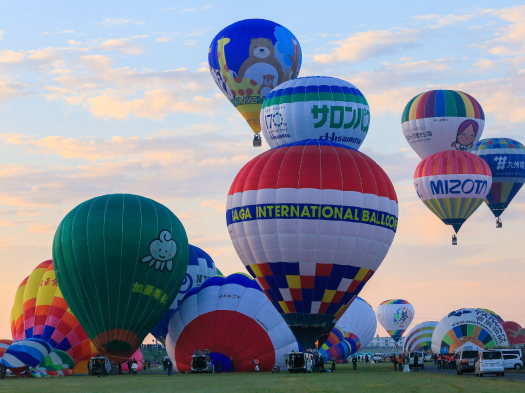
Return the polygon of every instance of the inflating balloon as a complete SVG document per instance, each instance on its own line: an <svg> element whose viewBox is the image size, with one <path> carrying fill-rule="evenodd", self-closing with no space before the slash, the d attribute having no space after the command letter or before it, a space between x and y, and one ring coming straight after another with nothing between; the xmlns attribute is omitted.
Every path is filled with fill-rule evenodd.
<svg viewBox="0 0 525 393"><path fill-rule="evenodd" d="M23 302L23 298L25 290L29 276L28 275L21 283L16 291L14 304L12 308L11 315L11 328L12 336L13 340L17 341L25 338L24 323Z"/></svg>
<svg viewBox="0 0 525 393"><path fill-rule="evenodd" d="M334 327L323 344L319 349L319 354L324 357L324 363L328 363L330 359L335 358L336 361L340 363L347 359L350 354L350 347L349 343L345 341L345 336L343 331L337 327Z"/></svg>
<svg viewBox="0 0 525 393"><path fill-rule="evenodd" d="M30 273L24 292L23 299L24 337L27 338L33 338L33 330L35 319L35 314L36 298L42 277L48 268L52 263L51 259L41 263Z"/></svg>
<svg viewBox="0 0 525 393"><path fill-rule="evenodd" d="M350 347L349 356L367 347L374 337L377 327L377 322L376 315L372 307L364 299L357 297L348 308L338 321L336 327L340 328L344 332L345 340Z"/></svg>
<svg viewBox="0 0 525 393"><path fill-rule="evenodd" d="M0 360L1 360L5 352L10 345L13 344L14 341L13 340L5 339L1 339L0 342Z"/></svg>
<svg viewBox="0 0 525 393"><path fill-rule="evenodd" d="M271 371L274 364L285 367L283 355L293 350L298 351L298 345L290 329L254 280L243 274L238 273L225 277L216 276L209 279L199 287L194 288L186 294L180 306L171 318L169 326L169 334L166 339L167 352L173 362L175 372L191 371L191 362L194 351L208 349L214 366L221 360L222 371L230 371L230 358L234 361L235 371L253 371L255 367L251 364L256 356L260 363L259 367L263 371Z"/></svg>
<svg viewBox="0 0 525 393"><path fill-rule="evenodd" d="M499 218L522 187L525 180L525 146L518 141L508 138L489 138L479 141L472 150L472 153L477 155L483 159L488 165L492 174L492 186L485 200L486 203L496 218ZM498 223L502 222L498 219Z"/></svg>
<svg viewBox="0 0 525 393"><path fill-rule="evenodd" d="M48 343L38 339L29 338L31 339L26 339L15 342L8 347L3 356L0 364L4 364L13 372L23 371L26 364L32 367L36 367L42 362L52 349Z"/></svg>
<svg viewBox="0 0 525 393"><path fill-rule="evenodd" d="M431 350L432 340L432 336L435 329L438 323L437 321L428 321L419 324L412 328L406 337L404 347L404 352L422 351L427 351Z"/></svg>
<svg viewBox="0 0 525 393"><path fill-rule="evenodd" d="M139 196L126 194L114 194L94 198L79 205L66 215L56 232L53 244L53 261L58 284L67 303L101 354L118 361L128 358L136 351L146 336L169 308L176 296L184 279L188 261L188 243L185 230L177 217L166 207L150 199Z"/></svg>
<svg viewBox="0 0 525 393"><path fill-rule="evenodd" d="M312 348L323 334L327 335L380 265L388 251L396 232L398 208L394 187L385 172L368 156L335 142L319 140L306 140L270 150L254 158L241 169L230 188L227 201L227 222L229 233L237 253L249 272L253 276L293 331L302 348Z"/></svg>
<svg viewBox="0 0 525 393"><path fill-rule="evenodd" d="M502 323L502 324L508 339L510 345L515 346L513 345L518 345L522 346L525 345L525 329L522 328L521 325L516 322L510 321L506 321Z"/></svg>
<svg viewBox="0 0 525 393"><path fill-rule="evenodd" d="M484 113L479 103L471 96L463 92L452 90L432 90L418 95L410 100L404 110L401 120L403 134L410 145L422 160L430 155L447 150L470 151L480 138L484 128L485 120Z"/></svg>
<svg viewBox="0 0 525 393"><path fill-rule="evenodd" d="M53 349L44 360L40 363L39 368L43 368L47 370L61 370L68 369L72 370L75 366L75 362L69 354L61 350Z"/></svg>
<svg viewBox="0 0 525 393"><path fill-rule="evenodd" d="M460 350L464 346L473 346L477 347L481 350L499 347L507 347L509 344L505 331L502 325L495 316L486 312L481 309L471 308L464 308L452 312L445 316L437 325L432 336L432 353L452 353Z"/></svg>
<svg viewBox="0 0 525 393"><path fill-rule="evenodd" d="M337 142L355 149L359 149L367 134L370 122L370 110L364 95L352 84L337 78L317 76L301 78L286 82L275 88L265 99L260 116L261 128L266 141L271 148L306 139L319 139Z"/></svg>
<svg viewBox="0 0 525 393"><path fill-rule="evenodd" d="M215 37L210 45L208 57L210 71L214 80L219 88L246 120L255 134L254 139L254 146L261 146L259 115L264 99L272 89L282 83L296 78L300 70L302 59L301 49L297 38L287 29L282 25L263 19L247 19L235 23L221 30Z"/></svg>
<svg viewBox="0 0 525 393"><path fill-rule="evenodd" d="M379 322L396 343L399 341L405 331L411 323L414 317L414 307L408 301L401 299L384 300L377 308L377 318Z"/></svg>
<svg viewBox="0 0 525 393"><path fill-rule="evenodd" d="M150 333L161 343L165 345L165 338L168 333L169 320L175 311L176 308L180 306L182 299L188 291L193 288L198 287L207 279L221 273L216 268L212 258L204 251L198 247L189 244L189 259L188 266L185 278L180 290L177 296L170 307L170 308Z"/></svg>
<svg viewBox="0 0 525 393"><path fill-rule="evenodd" d="M417 167L414 176L414 186L419 197L430 210L446 224L452 226L457 234L463 224L483 202L491 188L492 181L491 170L485 161L479 157L471 153L459 151L444 151L425 158Z"/></svg>
<svg viewBox="0 0 525 393"><path fill-rule="evenodd" d="M130 358L130 359L134 359L137 363L137 371L143 371L144 365L143 366L144 358L142 353L140 349L140 347ZM127 362L123 362L121 365L121 368L123 372L127 372L129 371Z"/></svg>

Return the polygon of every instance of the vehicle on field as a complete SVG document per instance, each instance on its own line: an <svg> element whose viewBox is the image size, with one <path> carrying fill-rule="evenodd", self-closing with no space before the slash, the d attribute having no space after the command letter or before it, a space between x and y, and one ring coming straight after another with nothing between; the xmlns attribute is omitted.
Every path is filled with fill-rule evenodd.
<svg viewBox="0 0 525 393"><path fill-rule="evenodd" d="M409 366L410 368L414 367L414 358L416 353L417 353L418 359L418 367L422 367L420 368L424 369L424 354L423 352L415 351L416 352L411 352L409 355Z"/></svg>
<svg viewBox="0 0 525 393"><path fill-rule="evenodd" d="M503 355L500 351L496 350L484 350L478 352L477 359L475 363L475 375L481 377L487 374L496 374L496 376L504 376L504 370Z"/></svg>
<svg viewBox="0 0 525 393"><path fill-rule="evenodd" d="M314 362L314 354L307 352L291 352L283 355L284 359L286 367L287 365L289 373L298 373L313 372L315 367Z"/></svg>
<svg viewBox="0 0 525 393"><path fill-rule="evenodd" d="M372 356L372 360L377 363L385 361L384 360L383 355L379 353L377 353Z"/></svg>
<svg viewBox="0 0 525 393"><path fill-rule="evenodd" d="M498 350L503 354L504 368L507 369L519 369L523 368L523 358L521 349L502 349Z"/></svg>
<svg viewBox="0 0 525 393"><path fill-rule="evenodd" d="M103 376L111 374L111 364L108 358L100 356L95 356L90 359L88 363L88 371L89 375L101 375Z"/></svg>
<svg viewBox="0 0 525 393"><path fill-rule="evenodd" d="M432 354L428 353L426 353L425 355L424 353L424 357L423 361L425 362L429 362L432 361Z"/></svg>
<svg viewBox="0 0 525 393"><path fill-rule="evenodd" d="M464 373L468 373L475 372L475 363L477 359L478 353L479 351L472 349L464 349L457 354L456 364L457 374L461 375Z"/></svg>
<svg viewBox="0 0 525 393"><path fill-rule="evenodd" d="M200 350L195 350L194 355L192 355L191 368L191 374L200 373L213 373L214 369L212 362L210 357L209 350L205 349L203 354Z"/></svg>

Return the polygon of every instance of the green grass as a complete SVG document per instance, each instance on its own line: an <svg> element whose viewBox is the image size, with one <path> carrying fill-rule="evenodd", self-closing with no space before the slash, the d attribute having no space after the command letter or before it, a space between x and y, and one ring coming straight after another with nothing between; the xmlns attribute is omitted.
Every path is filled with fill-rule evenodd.
<svg viewBox="0 0 525 393"><path fill-rule="evenodd" d="M141 392L226 392L230 393L241 392L344 392L401 392L405 393L420 392L430 393L451 392L525 392L525 383L490 377L476 378L451 375L437 375L429 372L411 373L394 372L391 364L381 364L373 365L368 368L360 364L357 371L353 371L350 365L337 365L336 373L297 374L281 373L277 374L265 373L255 373L180 375L175 374L170 377L164 374L140 374L135 377L127 375L102 378L82 376L57 378L9 378L0 382L0 392L47 392L51 393L68 392L124 392L128 393Z"/></svg>

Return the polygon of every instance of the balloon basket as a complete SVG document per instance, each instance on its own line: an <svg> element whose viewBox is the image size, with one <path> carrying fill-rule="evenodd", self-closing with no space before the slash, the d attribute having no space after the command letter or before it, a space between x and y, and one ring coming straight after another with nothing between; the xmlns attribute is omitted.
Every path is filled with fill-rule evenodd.
<svg viewBox="0 0 525 393"><path fill-rule="evenodd" d="M502 222L501 218L498 217L496 220L496 228L502 228Z"/></svg>
<svg viewBox="0 0 525 393"><path fill-rule="evenodd" d="M454 235L452 237L452 245L457 245L457 237L458 236Z"/></svg>
<svg viewBox="0 0 525 393"><path fill-rule="evenodd" d="M262 145L262 139L260 135L260 133L255 133L254 136L253 143L253 147L261 147Z"/></svg>

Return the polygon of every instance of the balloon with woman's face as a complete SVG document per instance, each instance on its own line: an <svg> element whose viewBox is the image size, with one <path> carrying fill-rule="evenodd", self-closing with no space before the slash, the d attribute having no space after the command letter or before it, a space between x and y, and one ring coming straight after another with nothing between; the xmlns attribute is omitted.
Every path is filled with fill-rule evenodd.
<svg viewBox="0 0 525 393"><path fill-rule="evenodd" d="M410 100L406 106L402 116L402 130L406 140L422 160L433 154L448 150L470 151L480 138L482 134L485 122L484 113L479 103L471 96L463 92L450 90L432 90L418 95Z"/></svg>

